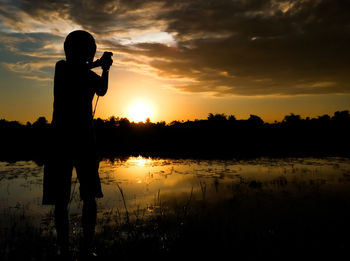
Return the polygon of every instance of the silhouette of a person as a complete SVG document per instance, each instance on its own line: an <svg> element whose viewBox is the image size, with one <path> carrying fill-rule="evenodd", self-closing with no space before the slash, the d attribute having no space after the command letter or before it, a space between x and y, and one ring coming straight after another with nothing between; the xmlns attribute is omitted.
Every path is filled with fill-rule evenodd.
<svg viewBox="0 0 350 261"><path fill-rule="evenodd" d="M92 245L95 229L97 208L95 198L103 198L98 170L99 165L93 124L92 101L95 94L102 96L106 94L108 87L108 71L112 64L111 53L106 53L97 61L93 62L96 50L96 45L93 36L86 31L78 30L70 33L65 39L64 48L66 60L61 60L56 63L54 81L54 98L52 124L52 132L50 144L50 152L44 170L43 204L55 205L55 222L57 234L57 241L61 251L61 255L69 255L69 234L68 205L70 200L71 180L73 167L75 167L80 184L80 197L83 201L82 220L84 239L82 252L84 256L92 254ZM97 75L91 68L101 66L103 70L101 76Z"/></svg>

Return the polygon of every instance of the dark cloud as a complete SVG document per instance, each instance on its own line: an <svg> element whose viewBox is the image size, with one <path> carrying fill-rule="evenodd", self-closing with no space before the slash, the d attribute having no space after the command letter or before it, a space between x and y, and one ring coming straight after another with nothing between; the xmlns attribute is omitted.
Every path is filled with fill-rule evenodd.
<svg viewBox="0 0 350 261"><path fill-rule="evenodd" d="M350 93L349 54L348 48L350 37L350 19L348 15L350 8L350 1L323 0L323 1L185 1L175 4L169 4L171 11L162 14L161 18L169 21L167 31L175 32L181 50L180 55L184 62L172 61L173 60L153 63L162 73L175 76L182 75L192 78L197 83L177 87L183 90L194 91L206 91L211 90L219 94L261 95L272 94Z"/></svg>
<svg viewBox="0 0 350 261"><path fill-rule="evenodd" d="M125 1L111 0L31 0L19 0L17 6L32 17L43 21L48 20L57 19L58 17L70 20L95 34L108 34L118 32L126 32L132 29L146 29L158 22L152 17L158 12L152 13L152 10L146 11L152 7L157 8L157 3L162 1L123 0Z"/></svg>
<svg viewBox="0 0 350 261"><path fill-rule="evenodd" d="M270 95L281 94L285 95L339 93L350 93L349 61L350 19L348 12L350 8L350 2L339 0L301 0L289 1L267 0L256 1L252 0L208 0L204 1L186 0L143 1L139 0L112 1L108 0L100 1L60 1L56 0L48 1L39 0L31 1L22 0L18 6L28 14L39 19L53 19L52 13L58 14L101 36L138 29L142 30L156 27L173 35L177 43L177 47L171 47L157 43L140 43L132 45L124 45L113 40L104 41L121 53L150 58L152 62L146 62L162 77L183 79L185 83L173 87L190 92L210 92L216 95Z"/></svg>
<svg viewBox="0 0 350 261"><path fill-rule="evenodd" d="M53 76L53 69L55 62L63 56L63 50L58 51L52 44L54 42L63 41L62 37L57 36L47 33L8 33L0 32L0 49L2 56L1 63L5 68L18 74L22 77L42 81L51 81Z"/></svg>

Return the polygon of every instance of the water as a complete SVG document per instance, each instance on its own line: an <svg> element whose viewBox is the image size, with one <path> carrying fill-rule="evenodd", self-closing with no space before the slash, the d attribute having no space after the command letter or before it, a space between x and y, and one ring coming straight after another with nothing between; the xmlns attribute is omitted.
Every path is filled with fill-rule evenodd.
<svg viewBox="0 0 350 261"><path fill-rule="evenodd" d="M273 159L265 158L250 160L225 160L155 159L139 157L130 157L126 159L105 160L100 163L100 174L104 196L104 198L98 200L99 214L111 209L125 211L124 199L129 212L140 208L146 212L152 212L160 202L172 198L193 198L209 201L220 200L232 196L234 187L240 186L241 190L245 191L288 194L292 197L304 197L315 191L329 193L347 193L350 189L350 159L340 158L299 158ZM16 163L0 162L0 209L2 222L9 213L25 214L33 217L38 223L52 211L52 206L41 206L43 171L43 167L31 161L21 161ZM75 184L76 175L73 170L73 180L72 184L73 198L70 210L71 215L80 215L81 207L78 192L79 183ZM122 198L121 189L124 196Z"/></svg>

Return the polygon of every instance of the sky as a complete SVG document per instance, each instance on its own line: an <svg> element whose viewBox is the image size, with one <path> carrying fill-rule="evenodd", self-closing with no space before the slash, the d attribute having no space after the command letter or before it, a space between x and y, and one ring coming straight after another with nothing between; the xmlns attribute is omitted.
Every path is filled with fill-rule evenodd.
<svg viewBox="0 0 350 261"><path fill-rule="evenodd" d="M251 114L258 115L265 121L270 122L282 120L284 116L291 113L314 117L350 109L350 15L350 1L338 0L297 0L293 1L263 0L107 0L12 0L0 0L0 118L22 122L33 121L42 115L51 121L53 98L53 80L55 63L64 58L63 42L69 32L80 29L88 31L94 36L97 44L97 59L106 51L114 52L108 93L99 99L96 116L106 119L110 117L129 117L131 111L145 103L152 112L150 116L152 122L163 121L205 119L209 113L223 113L234 116L238 119L246 119Z"/></svg>

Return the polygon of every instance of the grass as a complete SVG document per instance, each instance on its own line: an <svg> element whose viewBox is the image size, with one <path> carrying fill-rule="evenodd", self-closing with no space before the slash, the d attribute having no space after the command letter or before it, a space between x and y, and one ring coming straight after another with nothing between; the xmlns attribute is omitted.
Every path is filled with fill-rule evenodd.
<svg viewBox="0 0 350 261"><path fill-rule="evenodd" d="M158 260L201 259L211 257L220 260L226 256L232 259L267 259L318 258L327 256L333 259L347 253L350 246L350 193L325 191L320 189L318 183L309 183L304 190L294 194L283 189L273 190L256 181L227 185L225 189L230 192L228 196L219 200L213 200L213 193L205 183L200 183L200 189L174 196L163 194L159 191L151 205L146 208L138 208L134 210L128 210L122 188L118 185L124 204L124 209L106 209L99 213L96 237L96 248L101 260L132 260L143 258ZM34 225L31 217L26 215L26 209L2 212L2 220L7 219L8 226L0 230L0 250L1 260L53 260L56 254L55 235L52 213L49 213L40 226ZM72 244L76 247L72 250L77 252L81 234L80 225L80 216L71 216L71 231Z"/></svg>

